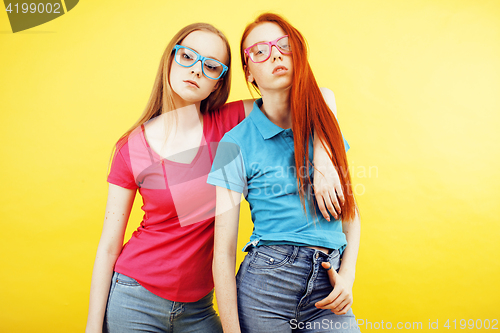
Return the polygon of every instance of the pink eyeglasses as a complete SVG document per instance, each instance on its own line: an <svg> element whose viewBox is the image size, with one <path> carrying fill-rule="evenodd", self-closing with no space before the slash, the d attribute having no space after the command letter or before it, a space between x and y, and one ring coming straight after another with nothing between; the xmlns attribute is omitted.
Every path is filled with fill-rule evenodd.
<svg viewBox="0 0 500 333"><path fill-rule="evenodd" d="M272 46L276 46L277 49L283 54L288 54L292 53L291 47L289 43L288 35L280 37L273 41L267 42L260 42L253 45L245 49L244 51L254 63L260 63L265 61L269 58L271 54Z"/></svg>

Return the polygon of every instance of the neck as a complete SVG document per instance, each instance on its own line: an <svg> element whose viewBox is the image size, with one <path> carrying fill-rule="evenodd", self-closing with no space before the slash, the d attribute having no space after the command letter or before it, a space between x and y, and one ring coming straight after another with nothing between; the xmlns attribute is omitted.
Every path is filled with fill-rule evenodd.
<svg viewBox="0 0 500 333"><path fill-rule="evenodd" d="M167 128L169 127L173 129L171 134L180 133L188 133L193 130L195 131L199 130L203 123L203 118L200 109L200 103L197 103L181 107L171 111L166 112L161 116L164 118L165 124Z"/></svg>
<svg viewBox="0 0 500 333"><path fill-rule="evenodd" d="M261 91L263 103L261 107L261 111L266 115L268 119L278 126L285 129L291 128L292 124L291 118L290 101L289 95L290 93L290 89L286 89L288 90L275 92L273 91Z"/></svg>
<svg viewBox="0 0 500 333"><path fill-rule="evenodd" d="M180 131L187 130L191 129L197 125L202 121L201 108L201 101L198 101L195 103L187 101L182 98L176 93L172 91L173 95L173 101L176 108L173 110L167 112L164 114L170 115L166 118L173 116L173 120L176 121L177 127Z"/></svg>

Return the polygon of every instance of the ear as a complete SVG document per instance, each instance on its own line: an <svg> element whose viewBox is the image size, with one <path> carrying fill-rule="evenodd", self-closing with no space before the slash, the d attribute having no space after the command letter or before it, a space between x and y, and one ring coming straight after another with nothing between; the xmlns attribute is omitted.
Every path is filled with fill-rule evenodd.
<svg viewBox="0 0 500 333"><path fill-rule="evenodd" d="M250 73L248 73L247 77L247 81L251 83L255 82L254 81L253 75Z"/></svg>
<svg viewBox="0 0 500 333"><path fill-rule="evenodd" d="M245 74L248 82L252 83L254 80L253 76L250 72L247 65L245 65L244 68Z"/></svg>

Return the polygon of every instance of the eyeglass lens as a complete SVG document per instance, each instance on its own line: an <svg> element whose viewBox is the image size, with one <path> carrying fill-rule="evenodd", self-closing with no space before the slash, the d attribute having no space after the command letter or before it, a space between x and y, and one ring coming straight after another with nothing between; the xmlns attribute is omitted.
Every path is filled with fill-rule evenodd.
<svg viewBox="0 0 500 333"><path fill-rule="evenodd" d="M190 67L194 65L198 58L197 54L190 50L185 48L178 48L176 55L176 61L181 65L186 67ZM223 71L223 68L221 64L214 60L209 59L205 59L203 63L203 73L207 76L211 78L216 79L220 77Z"/></svg>
<svg viewBox="0 0 500 333"><path fill-rule="evenodd" d="M248 51L249 55L254 62L262 62L268 59L270 55L272 47L269 43L257 43L251 47ZM291 52L291 48L287 37L285 36L275 42L281 52L287 54Z"/></svg>

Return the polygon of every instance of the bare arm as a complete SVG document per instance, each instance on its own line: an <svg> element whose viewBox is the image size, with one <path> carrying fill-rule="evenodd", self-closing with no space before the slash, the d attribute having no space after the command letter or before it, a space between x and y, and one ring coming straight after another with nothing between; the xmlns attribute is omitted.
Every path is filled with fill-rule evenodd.
<svg viewBox="0 0 500 333"><path fill-rule="evenodd" d="M338 172L333 165L327 151L315 131L313 140L314 154L313 160L315 168L314 173L314 190L318 207L326 220L330 221L330 213L336 220L341 212L341 208L340 203L344 203L345 201ZM320 88L324 99L331 111L336 117L336 108L335 97L332 91L327 88Z"/></svg>
<svg viewBox="0 0 500 333"><path fill-rule="evenodd" d="M339 274L343 276L353 283L355 275L355 270L360 240L360 218L357 210L353 221L343 221L342 225L344 234L346 235L347 243L348 244L345 250L344 250L342 262L339 272ZM322 87L320 89L327 104L334 115L337 115L336 103L334 94L330 89ZM317 154L316 146L314 147L315 151L314 158L318 157L318 159L325 158L325 156L329 159L327 154L320 141L321 140L317 140L316 144L322 147ZM345 201L340 187L340 193L336 194L342 199L340 200ZM338 176L336 171L334 176ZM337 181L340 185L340 180Z"/></svg>
<svg viewBox="0 0 500 333"><path fill-rule="evenodd" d="M342 224L343 231L346 237L347 241L347 245L343 253L342 259L341 266L339 270L339 275L343 276L347 280L351 283L351 289L355 278L355 270L358 253L359 249L360 241L360 219L359 214L356 210L355 218L351 221L343 221Z"/></svg>
<svg viewBox="0 0 500 333"><path fill-rule="evenodd" d="M216 208L215 229L214 250L213 273L216 294L218 307L223 329L225 333L236 333L240 332L237 304L236 282L235 277L237 237L238 233L239 211L241 194L221 187L216 187Z"/></svg>
<svg viewBox="0 0 500 333"><path fill-rule="evenodd" d="M106 305L114 266L123 246L124 234L136 192L136 190L132 190L109 184L108 195L105 217L101 236L98 247L93 270L90 293L89 311L87 321L86 332L97 332L102 333L103 323Z"/></svg>
<svg viewBox="0 0 500 333"><path fill-rule="evenodd" d="M360 239L360 219L357 210L353 221L342 221L343 231L347 240L347 245L344 251L340 268L338 273L332 269L328 271L331 283L334 288L328 297L316 303L317 308L328 309L338 315L347 313L353 302L352 289L355 277L355 269L359 247ZM328 157L326 150L319 147L322 146L321 140L314 141L314 159L316 166L316 158L323 163L318 166L323 170L320 180L324 181L321 187L323 191L327 191L333 187L329 185L325 188L325 184L335 183L333 193L331 192L328 197L338 196L343 203L344 197L340 186L340 182L337 171L329 164L325 162ZM333 113L336 117L336 110L335 97L332 91L326 88L320 88L326 102ZM325 262L321 264L325 269L329 269L330 264ZM341 213L340 208L335 204L336 211ZM327 209L332 212L331 206ZM315 192L317 179L315 179Z"/></svg>

